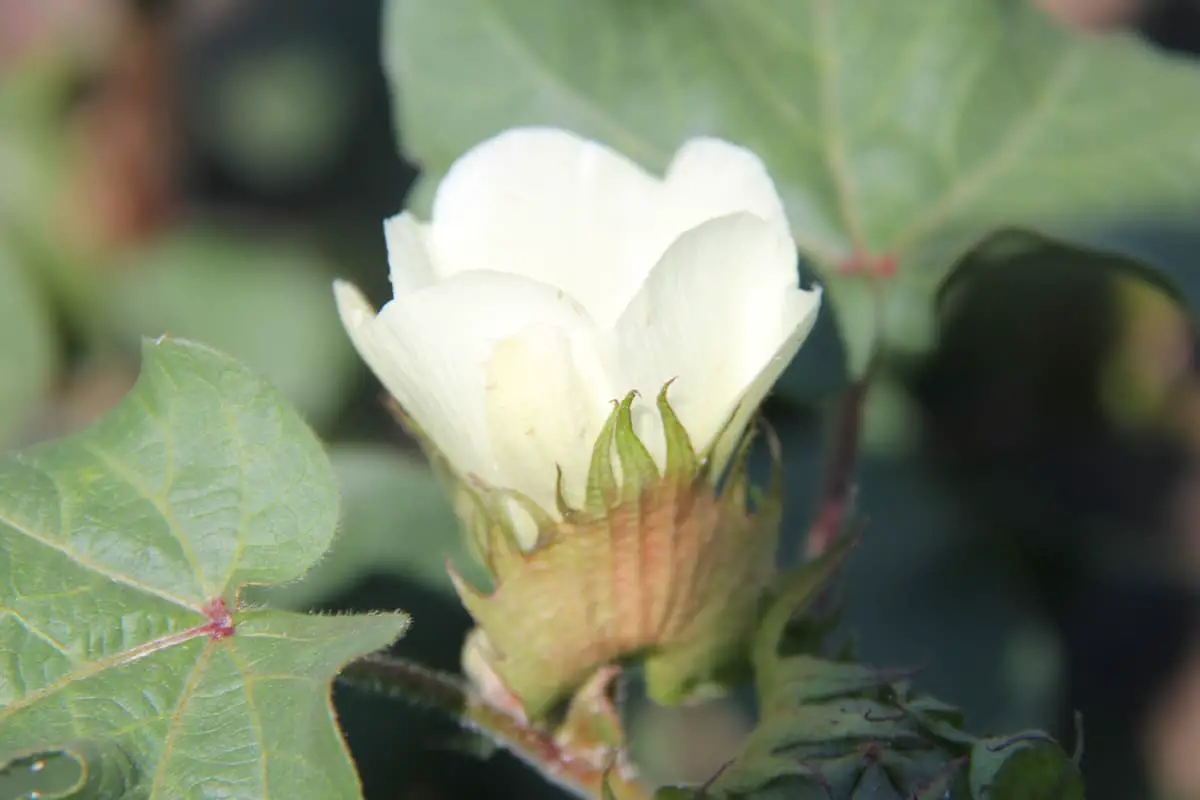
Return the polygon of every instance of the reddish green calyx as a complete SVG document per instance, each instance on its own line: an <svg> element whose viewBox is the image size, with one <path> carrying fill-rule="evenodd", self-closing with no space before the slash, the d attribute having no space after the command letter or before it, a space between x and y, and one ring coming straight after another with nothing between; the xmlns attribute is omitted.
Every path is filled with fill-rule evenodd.
<svg viewBox="0 0 1200 800"><path fill-rule="evenodd" d="M483 545L494 588L490 594L475 589L452 572L458 594L488 639L487 665L532 720L540 719L603 667L636 656L645 656L650 694L660 702L678 702L745 652L744 632L752 630L760 596L772 576L778 523L777 504L772 497L752 514L743 458L738 460L719 495L706 478L687 433L670 408L664 387L657 400L666 438L666 459L661 470L634 430L632 414L633 392L616 405L594 448L584 507L573 510L562 503L562 521L540 517L538 545L525 552L518 545L504 514L492 514Z"/></svg>

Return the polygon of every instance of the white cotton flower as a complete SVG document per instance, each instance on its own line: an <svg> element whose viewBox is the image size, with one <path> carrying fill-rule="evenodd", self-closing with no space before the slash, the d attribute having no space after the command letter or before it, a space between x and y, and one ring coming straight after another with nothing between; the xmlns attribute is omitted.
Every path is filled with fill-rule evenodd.
<svg viewBox="0 0 1200 800"><path fill-rule="evenodd" d="M634 409L635 430L661 467L665 457L665 438L654 398L670 380L670 403L698 452L709 452L722 464L762 399L801 345L816 319L821 292L799 288L796 251L780 199L760 159L741 147L713 139L693 139L679 150L662 180L607 147L558 129L523 128L507 131L471 149L454 164L439 186L429 224L403 213L384 223L394 297L378 314L355 287L342 281L334 285L341 318L360 354L428 440L461 478L474 477L493 487L520 492L553 515L559 468L566 501L577 506L583 497L593 447L615 400L636 389L640 394Z"/></svg>

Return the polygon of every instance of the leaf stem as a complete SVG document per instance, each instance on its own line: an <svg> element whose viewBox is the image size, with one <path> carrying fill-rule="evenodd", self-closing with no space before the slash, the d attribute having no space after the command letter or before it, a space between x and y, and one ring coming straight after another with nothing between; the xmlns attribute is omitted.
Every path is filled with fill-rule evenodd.
<svg viewBox="0 0 1200 800"><path fill-rule="evenodd" d="M875 369L874 357L864 375L849 385L839 402L831 449L824 472L824 481L818 505L817 515L809 531L806 550L809 560L818 557L828 549L843 528L854 499L856 466L861 434L863 408Z"/></svg>
<svg viewBox="0 0 1200 800"><path fill-rule="evenodd" d="M650 800L652 794L616 769L600 770L585 755L572 752L555 739L550 731L534 727L486 704L466 682L456 675L440 672L410 660L374 653L352 662L343 669L339 678L346 683L434 708L453 718L466 729L483 735L497 745L507 750L560 788L586 800L600 800L605 797L604 784L607 778L609 790L619 800Z"/></svg>

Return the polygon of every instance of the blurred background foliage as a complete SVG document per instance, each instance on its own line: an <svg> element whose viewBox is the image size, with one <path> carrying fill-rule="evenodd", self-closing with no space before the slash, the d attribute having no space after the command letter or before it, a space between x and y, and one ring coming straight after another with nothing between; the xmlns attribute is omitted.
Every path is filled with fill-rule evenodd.
<svg viewBox="0 0 1200 800"><path fill-rule="evenodd" d="M328 287L333 276L349 277L380 298L387 287L381 220L403 206L418 170L396 155L390 93L380 66L380 6L373 0L0 0L0 443L13 447L76 430L107 410L132 384L140 337L168 332L204 341L235 355L277 384L327 440L345 494L343 520L336 546L306 581L261 593L260 601L323 610L404 608L416 622L398 650L438 667L454 670L468 621L444 579L445 559L466 562L451 513L416 451L382 408L379 387L358 361L339 327ZM919 687L965 708L973 731L1046 727L1070 745L1073 709L1083 711L1087 733L1084 767L1092 800L1150 797L1153 784L1169 797L1200 797L1200 650L1194 610L1200 571L1200 395L1188 312L1200 293L1196 222L1142 219L1092 232L1091 241L1137 257L1159 270L1147 275L1114 258L1104 269L1069 256L959 274L946 290L933 351L894 357L869 399L859 498L872 523L845 579L846 627L858 634L863 660L884 666L923 666ZM430 713L338 688L339 711L369 798L556 797L556 792L504 754L477 761L462 734ZM845 379L843 347L828 313L766 407L785 444L788 491L783 562L798 560L819 487L824 415ZM642 760L657 777L703 777L727 759L750 720L742 705L722 704L667 712L640 701L634 681L625 707ZM1200 50L1200 7L1189 0L1040 0L1063 24L1092 29L1129 26L1180 54Z"/></svg>

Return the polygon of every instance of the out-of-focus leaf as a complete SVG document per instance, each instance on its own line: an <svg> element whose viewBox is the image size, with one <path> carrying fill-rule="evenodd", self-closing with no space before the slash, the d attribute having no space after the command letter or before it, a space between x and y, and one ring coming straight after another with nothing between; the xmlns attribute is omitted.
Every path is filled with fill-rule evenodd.
<svg viewBox="0 0 1200 800"><path fill-rule="evenodd" d="M479 585L486 584L486 575L470 555L449 500L428 466L417 456L377 446L345 445L333 447L329 453L342 490L342 517L338 536L326 557L299 582L254 591L253 598L275 606L296 609L309 608L348 588L367 575L392 574L453 595L453 589L446 571L447 559Z"/></svg>
<svg viewBox="0 0 1200 800"><path fill-rule="evenodd" d="M1181 383L1191 374L1192 352L1192 324L1186 308L1173 296L1159 287L1131 275L1114 276L1119 339L1116 350L1106 366L1101 389L1110 418L1119 425L1135 428L1162 424Z"/></svg>
<svg viewBox="0 0 1200 800"><path fill-rule="evenodd" d="M10 249L0 241L0 445L9 439L47 392L56 367L57 358L55 334L46 302Z"/></svg>
<svg viewBox="0 0 1200 800"><path fill-rule="evenodd" d="M230 353L273 383L311 421L318 424L338 411L354 370L358 368L357 359L341 327L331 297L329 268L312 252L298 245L269 243L215 230L184 228L137 254L135 262L116 272L107 287L111 323L130 341L166 333L202 341Z"/></svg>
<svg viewBox="0 0 1200 800"><path fill-rule="evenodd" d="M1051 302L1073 302L1084 290L1081 280L1096 284L1096 289L1086 287L1093 296L1108 301L1097 313L1103 314L1111 329L1112 347L1098 386L1112 421L1130 427L1161 424L1181 383L1188 375L1192 356L1191 329L1188 312L1181 291L1161 273L1123 253L1073 245L1031 231L1008 229L994 232L964 254L956 265L954 277L944 286L942 308L947 318L964 318L986 331L989 323L957 308L972 281L987 281L986 291L973 284L974 304L993 307L997 316L991 325L1020 309L1037 309L1044 298Z"/></svg>
<svg viewBox="0 0 1200 800"><path fill-rule="evenodd" d="M168 340L144 345L142 376L128 397L98 423L77 435L0 459L0 604L8 613L0 617L0 763L32 753L60 750L81 739L104 744L85 760L90 770L114 769L136 781L121 797L172 800L183 797L352 799L360 796L359 785L330 705L330 682L342 664L388 644L406 628L403 614L321 617L240 607L239 591L248 584L271 584L297 579L324 552L332 539L337 513L337 483L319 442L279 394L235 361L203 346ZM134 767L122 770L116 761L128 757Z"/></svg>
<svg viewBox="0 0 1200 800"><path fill-rule="evenodd" d="M1137 258L1112 249L1075 244L1034 230L1010 227L1003 227L993 232L967 250L955 264L953 278L943 286L939 299L944 309L956 301L965 280L989 270L1003 270L1015 265L1031 270L1038 269L1050 273L1069 267L1082 266L1118 277L1134 278L1149 282L1162 293L1179 303L1184 302L1181 293L1165 276Z"/></svg>
<svg viewBox="0 0 1200 800"><path fill-rule="evenodd" d="M920 413L904 385L886 375L873 381L864 403L861 437L861 448L872 456L900 457L915 447L921 431Z"/></svg>
<svg viewBox="0 0 1200 800"><path fill-rule="evenodd" d="M71 325L88 340L98 331L95 304L98 258L86 248L87 222L72 212L68 202L69 178L79 165L77 155L70 147L65 110L70 89L78 77L70 56L79 55L55 52L6 72L0 82L0 187L0 246L11 250L29 274L36 276L64 321Z"/></svg>
<svg viewBox="0 0 1200 800"><path fill-rule="evenodd" d="M605 142L657 171L686 137L717 134L762 155L786 203L798 246L826 276L854 373L864 366L878 315L869 279L844 275L844 268L894 258L898 276L886 281L885 332L890 345L917 347L932 334L932 296L956 256L988 230L1002 224L1065 226L1190 209L1200 201L1200 70L1132 36L1087 36L1063 29L1025 1L955 0L836 2L832 0L761 0L757 2L638 0L547 4L538 0L387 0L384 47L403 147L433 183L463 150L507 127L529 124L558 124Z"/></svg>
<svg viewBox="0 0 1200 800"><path fill-rule="evenodd" d="M358 98L357 77L337 52L310 44L290 42L220 62L207 94L201 98L201 111L197 116L198 132L208 146L231 165L238 174L268 188L286 187L326 170L341 151Z"/></svg>
<svg viewBox="0 0 1200 800"><path fill-rule="evenodd" d="M58 117L66 75L62 64L38 61L5 72L0 83L0 179L0 229L7 236L18 235L23 238L34 233L41 235L49 221L49 210L58 192L66 153L61 121Z"/></svg>

